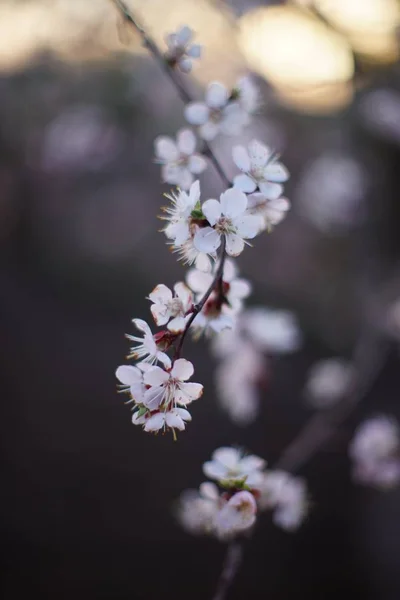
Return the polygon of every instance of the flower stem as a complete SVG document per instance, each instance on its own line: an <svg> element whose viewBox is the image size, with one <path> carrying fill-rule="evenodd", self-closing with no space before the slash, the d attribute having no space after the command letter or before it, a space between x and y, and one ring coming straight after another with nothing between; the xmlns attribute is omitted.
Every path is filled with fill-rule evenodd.
<svg viewBox="0 0 400 600"><path fill-rule="evenodd" d="M162 69L169 78L175 87L182 101L186 104L193 101L191 96L180 80L173 66L166 60L156 44L139 23L132 11L128 8L122 0L111 0L120 13L122 17L129 25L135 29L140 36L144 45L149 51ZM231 181L225 173L219 161L209 143L203 140L204 150L204 154L208 156L224 185L231 188Z"/></svg>
<svg viewBox="0 0 400 600"><path fill-rule="evenodd" d="M200 313L211 294L216 288L220 289L221 285L226 254L225 250L226 246L226 240L225 236L222 236L219 265L212 282L199 303L195 305L192 313L186 324L185 328L181 334L175 352L174 360L177 360L180 356L184 341L188 331L197 315Z"/></svg>
<svg viewBox="0 0 400 600"><path fill-rule="evenodd" d="M227 549L221 574L218 581L217 588L212 600L224 600L231 585L242 562L243 556L243 545L242 541L236 540L230 543Z"/></svg>

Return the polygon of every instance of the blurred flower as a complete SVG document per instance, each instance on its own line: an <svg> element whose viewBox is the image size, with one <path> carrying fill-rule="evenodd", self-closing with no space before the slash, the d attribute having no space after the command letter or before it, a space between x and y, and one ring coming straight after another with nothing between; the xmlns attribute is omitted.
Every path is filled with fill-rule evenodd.
<svg viewBox="0 0 400 600"><path fill-rule="evenodd" d="M231 538L243 531L248 529L254 524L256 519L257 505L253 495L247 491L239 491L232 496L223 506L215 516L215 529L217 537L223 540Z"/></svg>
<svg viewBox="0 0 400 600"><path fill-rule="evenodd" d="M266 146L256 140L252 140L249 144L247 149L242 146L234 146L232 153L233 159L236 165L244 174L238 175L234 178L234 187L246 193L251 193L259 189L263 195L269 199L276 199L282 194L283 188L281 184L289 179L289 174L284 166L276 160L273 152Z"/></svg>
<svg viewBox="0 0 400 600"><path fill-rule="evenodd" d="M189 73L192 68L192 59L195 58L197 59L201 57L202 46L198 44L192 44L191 41L193 37L193 30L186 25L180 28L176 33L171 33L166 36L166 41L168 48L165 54L166 60L173 66L177 65L184 73Z"/></svg>
<svg viewBox="0 0 400 600"><path fill-rule="evenodd" d="M228 486L235 486L237 482L242 482L251 487L256 487L261 482L262 478L261 473L267 463L261 458L253 455L245 456L240 450L229 447L223 447L214 451L212 455L212 460L203 464L203 471L206 476Z"/></svg>
<svg viewBox="0 0 400 600"><path fill-rule="evenodd" d="M294 315L288 311L267 309L267 308L259 307L248 309L243 316L242 323L242 328L256 346L265 351L273 353L289 353L299 348L301 341L301 334L296 320Z"/></svg>
<svg viewBox="0 0 400 600"><path fill-rule="evenodd" d="M179 333L185 328L186 322L188 317L186 315L193 305L193 300L191 292L182 282L178 282L174 287L175 296L173 296L172 291L166 286L162 284L157 285L149 295L149 299L153 303L151 307L151 312L156 323L159 327L168 323L168 329L174 333Z"/></svg>
<svg viewBox="0 0 400 600"><path fill-rule="evenodd" d="M263 194L257 192L247 196L248 201L247 212L249 214L261 216L263 220L263 230L270 231L285 218L287 213L291 206L289 200L283 197L281 197L274 199L270 199Z"/></svg>
<svg viewBox="0 0 400 600"><path fill-rule="evenodd" d="M294 531L301 525L307 513L308 505L306 484L303 479L294 476L284 471L277 470L275 471L268 471L264 474L258 501L261 509L271 509L274 511L273 518L274 523L280 527L288 531Z"/></svg>
<svg viewBox="0 0 400 600"><path fill-rule="evenodd" d="M352 365L345 360L333 358L319 361L312 366L308 374L308 377L304 392L308 402L312 406L319 409L328 408L341 400L348 389L354 374L354 369Z"/></svg>
<svg viewBox="0 0 400 600"><path fill-rule="evenodd" d="M393 419L383 415L365 421L357 428L349 449L349 454L353 462L353 477L357 482L383 489L388 489L398 484L400 480L400 437L398 423Z"/></svg>
<svg viewBox="0 0 400 600"><path fill-rule="evenodd" d="M181 494L178 505L177 518L184 529L190 533L195 534L205 534L212 533L214 526L215 517L219 509L219 492L216 485L210 482L206 482L200 485L199 491L195 490L187 490Z"/></svg>
<svg viewBox="0 0 400 600"><path fill-rule="evenodd" d="M177 132L176 143L171 137L161 136L157 137L154 143L155 149L156 161L162 165L162 177L164 182L176 185L183 190L188 190L193 182L194 176L203 172L207 166L206 160L201 154L195 153L196 143L196 137L190 129L182 129Z"/></svg>
<svg viewBox="0 0 400 600"><path fill-rule="evenodd" d="M232 97L238 101L242 109L249 115L253 114L259 107L261 103L261 96L258 88L249 76L244 76L237 81L233 89Z"/></svg>

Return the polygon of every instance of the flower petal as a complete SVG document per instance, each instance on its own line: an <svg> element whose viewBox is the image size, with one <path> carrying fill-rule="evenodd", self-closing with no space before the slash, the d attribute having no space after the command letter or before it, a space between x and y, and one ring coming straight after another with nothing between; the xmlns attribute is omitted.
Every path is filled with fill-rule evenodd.
<svg viewBox="0 0 400 600"><path fill-rule="evenodd" d="M244 193L239 190L234 188L230 188L220 195L220 201L223 214L231 218L235 218L244 213L247 207L247 199Z"/></svg>
<svg viewBox="0 0 400 600"><path fill-rule="evenodd" d="M273 182L280 183L287 181L289 177L289 174L287 170L281 163L277 162L272 162L266 166L264 170L264 175L265 179Z"/></svg>
<svg viewBox="0 0 400 600"><path fill-rule="evenodd" d="M160 304L153 304L150 308L152 315L157 326L161 326L165 325L168 321L171 315L168 306Z"/></svg>
<svg viewBox="0 0 400 600"><path fill-rule="evenodd" d="M154 366L145 373L143 377L143 380L146 385L155 386L160 386L167 381L170 377L169 373L168 373L158 366Z"/></svg>
<svg viewBox="0 0 400 600"><path fill-rule="evenodd" d="M167 329L173 333L178 333L182 332L185 328L186 324L186 318L181 316L177 316L170 321L167 326Z"/></svg>
<svg viewBox="0 0 400 600"><path fill-rule="evenodd" d="M176 408L175 411L184 421L191 421L192 419L192 418L189 412L185 409L180 408Z"/></svg>
<svg viewBox="0 0 400 600"><path fill-rule="evenodd" d="M259 233L263 226L263 220L261 216L255 215L244 215L234 220L234 224L237 229L238 235L245 239L252 239Z"/></svg>
<svg viewBox="0 0 400 600"><path fill-rule="evenodd" d="M189 195L188 200L189 200L188 204L193 208L199 200L200 198L200 184L199 180L197 180L193 182L193 183L190 187Z"/></svg>
<svg viewBox="0 0 400 600"><path fill-rule="evenodd" d="M176 33L176 43L183 47L185 45L189 42L193 36L193 31L189 26L185 25L184 24Z"/></svg>
<svg viewBox="0 0 400 600"><path fill-rule="evenodd" d="M197 269L192 269L187 272L186 280L190 288L196 293L202 293L206 291L211 284L213 279L213 275L208 272L204 272Z"/></svg>
<svg viewBox="0 0 400 600"><path fill-rule="evenodd" d="M207 105L203 103L199 102L195 102L187 104L184 110L184 115L187 121L193 125L204 125L207 121L209 117L209 109Z"/></svg>
<svg viewBox="0 0 400 600"><path fill-rule="evenodd" d="M229 233L231 234L226 235L226 250L229 255L235 257L239 255L243 251L244 247L244 242L242 238L238 235L233 233Z"/></svg>
<svg viewBox="0 0 400 600"><path fill-rule="evenodd" d="M153 387L145 390L143 397L143 404L151 411L159 409L160 405L163 401L165 396L165 391L164 387Z"/></svg>
<svg viewBox="0 0 400 600"><path fill-rule="evenodd" d="M256 140L252 140L248 145L248 149L252 167L260 168L265 166L270 158L272 153L270 149L266 146L260 142Z"/></svg>
<svg viewBox="0 0 400 600"><path fill-rule="evenodd" d="M181 381L186 381L192 376L194 372L194 368L191 362L187 360L182 358L175 361L171 373L172 377Z"/></svg>
<svg viewBox="0 0 400 600"><path fill-rule="evenodd" d="M227 89L224 85L219 82L210 83L206 92L206 104L210 107L215 109L222 108L227 102L229 97L229 93Z"/></svg>
<svg viewBox="0 0 400 600"><path fill-rule="evenodd" d="M242 458L240 462L240 466L243 471L249 473L252 471L260 471L266 467L266 461L258 456L253 455L249 455Z"/></svg>
<svg viewBox="0 0 400 600"><path fill-rule="evenodd" d="M177 145L179 150L181 154L189 155L193 154L196 146L196 137L191 129L180 129L177 134Z"/></svg>
<svg viewBox="0 0 400 600"><path fill-rule="evenodd" d="M218 487L214 484L210 482L203 482L199 487L200 494L204 497L211 500L218 500L219 498L219 494Z"/></svg>
<svg viewBox="0 0 400 600"><path fill-rule="evenodd" d="M165 418L167 426L171 428L175 428L181 431L185 429L185 424L181 417L175 412L177 411L169 411L171 412L167 412Z"/></svg>
<svg viewBox="0 0 400 600"><path fill-rule="evenodd" d="M133 366L126 365L122 365L117 368L116 373L116 377L122 384L131 386L133 384L142 382L142 373L137 367Z"/></svg>
<svg viewBox="0 0 400 600"><path fill-rule="evenodd" d="M165 420L165 418L164 413L157 413L153 415L146 421L145 428L144 426L145 431L155 431L159 430L163 427Z"/></svg>
<svg viewBox="0 0 400 600"><path fill-rule="evenodd" d="M238 279L233 281L230 285L229 294L230 295L237 299L242 299L247 298L250 294L252 289L251 285L247 280L243 279Z"/></svg>
<svg viewBox="0 0 400 600"><path fill-rule="evenodd" d="M231 470L237 466L238 462L241 458L241 453L237 449L230 447L221 447L213 452L212 456L212 460L217 461L223 465L227 469Z"/></svg>
<svg viewBox="0 0 400 600"><path fill-rule="evenodd" d="M192 61L189 59L191 58L183 57L178 60L178 65L181 71L186 74L191 72L192 68Z"/></svg>
<svg viewBox="0 0 400 600"><path fill-rule="evenodd" d="M167 162L176 161L179 157L179 152L177 147L174 141L170 137L164 136L160 136L155 139L154 144L156 157Z"/></svg>
<svg viewBox="0 0 400 600"><path fill-rule="evenodd" d="M203 203L202 208L203 213L207 219L211 226L214 226L215 224L221 216L221 203L214 199L210 199Z"/></svg>
<svg viewBox="0 0 400 600"><path fill-rule="evenodd" d="M273 200L277 199L282 193L283 191L283 186L280 184L276 183L264 182L260 182L259 186L261 193L265 195L268 199Z"/></svg>
<svg viewBox="0 0 400 600"><path fill-rule="evenodd" d="M244 172L250 171L251 167L250 157L246 148L242 146L238 145L233 148L232 152L232 156L235 163L238 168Z"/></svg>
<svg viewBox="0 0 400 600"><path fill-rule="evenodd" d="M191 290L182 282L179 282L174 285L174 291L177 297L181 300L183 307L185 311L189 309L193 301Z"/></svg>
<svg viewBox="0 0 400 600"><path fill-rule="evenodd" d="M193 154L189 159L188 164L188 168L191 172L192 173L197 175L198 174L202 173L207 167L207 162L205 158L201 155L199 154Z"/></svg>
<svg viewBox="0 0 400 600"><path fill-rule="evenodd" d="M134 324L136 328L143 332L145 335L152 336L152 334L151 330L149 326L144 320L137 318L133 319L132 320L133 325Z"/></svg>
<svg viewBox="0 0 400 600"><path fill-rule="evenodd" d="M203 392L203 385L198 383L194 383L190 382L191 383L184 383L179 386L180 391L182 391L184 396L186 399L184 403L186 404L188 400L192 401L200 398Z"/></svg>
<svg viewBox="0 0 400 600"><path fill-rule="evenodd" d="M199 127L199 134L201 138L207 141L211 141L216 137L219 132L219 127L218 123L215 123L211 121L207 121Z"/></svg>
<svg viewBox="0 0 400 600"><path fill-rule="evenodd" d="M196 249L200 252L208 254L212 254L220 247L221 241L219 233L210 227L206 227L198 230L194 236L193 243Z"/></svg>
<svg viewBox="0 0 400 600"><path fill-rule="evenodd" d="M203 472L209 479L221 480L227 477L227 469L220 463L213 461L209 461L203 464Z"/></svg>
<svg viewBox="0 0 400 600"><path fill-rule="evenodd" d="M161 303L166 304L172 300L172 292L166 285L162 284L158 284L152 291L149 295L149 299L155 303Z"/></svg>
<svg viewBox="0 0 400 600"><path fill-rule="evenodd" d="M241 174L234 177L233 184L234 188L246 193L251 193L255 191L257 187L257 185L252 178L245 174Z"/></svg>

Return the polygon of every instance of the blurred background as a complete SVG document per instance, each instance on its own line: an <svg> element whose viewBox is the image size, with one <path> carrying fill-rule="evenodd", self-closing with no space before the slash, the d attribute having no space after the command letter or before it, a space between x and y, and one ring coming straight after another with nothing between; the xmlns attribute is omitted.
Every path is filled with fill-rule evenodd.
<svg viewBox="0 0 400 600"><path fill-rule="evenodd" d="M148 318L147 294L160 281L168 285L184 277L184 269L167 250L156 215L170 186L161 186L159 166L153 163L153 139L160 134L172 135L184 124L182 103L167 78L121 21L109 0L1 0L0 9L0 279L2 489L1 493L2 599L13 600L35 593L43 599L210 598L220 571L225 546L211 539L197 539L182 531L172 516L173 501L185 487L197 487L202 480L201 465L217 446L238 443L273 463L311 415L302 396L307 371L316 359L333 356L349 357L360 333L371 320L379 329L400 293L399 251L400 135L400 3L395 0L299 0L285 3L247 0L125 0L161 46L165 34L187 23L205 48L204 56L186 82L194 98L202 99L207 82L217 78L229 85L248 71L254 73L264 103L243 139L257 138L277 149L292 175L285 192L293 204L288 217L270 236L264 235L238 260L243 275L255 284L249 303L291 309L298 317L305 339L301 351L273 361L273 375L262 397L261 418L244 429L232 423L220 409L213 390L212 361L205 343L187 344L185 356L195 362L197 379L206 385L203 400L193 408L193 422L175 444L170 436L149 436L131 425L130 410L116 393L115 368L125 360L132 317ZM400 387L397 334L394 330L391 352L372 390L335 437L301 472L308 480L312 497L311 516L296 535L275 529L265 514L229 598L335 598L342 592L364 599L398 600L400 596L400 493L374 491L352 485L346 447L359 420L381 410L400 417L398 402ZM236 173L229 153L234 140L219 137L212 146L230 177ZM202 180L203 199L220 193L223 187L210 166Z"/></svg>

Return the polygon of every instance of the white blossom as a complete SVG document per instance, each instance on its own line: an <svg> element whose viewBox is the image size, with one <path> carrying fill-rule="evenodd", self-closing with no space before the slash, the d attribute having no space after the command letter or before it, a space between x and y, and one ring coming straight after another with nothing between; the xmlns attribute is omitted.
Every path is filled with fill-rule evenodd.
<svg viewBox="0 0 400 600"><path fill-rule="evenodd" d="M194 179L194 175L198 175L206 169L207 165L206 159L200 154L195 152L196 146L196 137L190 129L183 129L178 131L175 142L172 138L165 136L161 136L157 137L154 143L155 149L156 161L162 165L162 178L164 182L175 185L184 190L188 190L192 184Z"/></svg>
<svg viewBox="0 0 400 600"><path fill-rule="evenodd" d="M130 357L153 364L158 361L162 363L165 367L169 368L171 364L171 361L167 354L161 351L158 346L149 326L143 319L135 319L131 320L137 329L143 333L143 337L128 335L126 337L137 344L131 348L131 353Z"/></svg>
<svg viewBox="0 0 400 600"><path fill-rule="evenodd" d="M275 471L268 471L264 474L262 484L260 487L260 495L258 499L259 504L262 509L271 509L274 511L273 516L274 523L285 530L292 531L296 530L302 523L307 513L308 508L307 491L306 485L303 479L294 476L284 471L277 470Z"/></svg>
<svg viewBox="0 0 400 600"><path fill-rule="evenodd" d="M173 408L173 409L155 413L141 423L144 423L144 430L148 432L156 432L162 429L164 430L167 428L172 430L177 429L181 431L185 429L185 424L187 421L191 421L191 415L186 409L180 408Z"/></svg>
<svg viewBox="0 0 400 600"><path fill-rule="evenodd" d="M257 505L253 495L247 491L239 491L230 498L216 514L214 524L217 537L223 540L231 538L239 533L248 529L254 524L256 519Z"/></svg>
<svg viewBox="0 0 400 600"><path fill-rule="evenodd" d="M118 367L116 371L116 376L122 385L121 387L121 391L130 393L132 399L135 403L139 404L143 403L144 398L145 386L143 379L144 373L147 369L152 367L147 363L143 363L138 363L138 366L124 365Z"/></svg>
<svg viewBox="0 0 400 600"><path fill-rule="evenodd" d="M234 87L232 96L238 101L242 109L249 115L255 112L259 108L261 101L260 93L258 88L249 76L244 76L237 81Z"/></svg>
<svg viewBox="0 0 400 600"><path fill-rule="evenodd" d="M169 222L164 229L165 235L172 240L175 246L180 246L186 242L191 236L190 228L191 214L200 200L200 185L197 179L190 187L189 194L184 191L180 191L176 194L166 195L172 202L172 206L168 206L163 209L167 216L160 217L164 220Z"/></svg>
<svg viewBox="0 0 400 600"><path fill-rule="evenodd" d="M202 211L211 226L199 228L194 237L194 245L201 252L208 254L214 254L221 244L221 237L225 235L226 241L226 251L231 256L237 256L243 251L245 243L244 240L254 238L260 230L260 224L261 218L253 215L246 215L247 203L247 199L244 193L232 188L221 194L220 201L213 199L207 200L202 206Z"/></svg>
<svg viewBox="0 0 400 600"><path fill-rule="evenodd" d="M178 282L174 287L174 296L170 289L163 284L158 284L148 296L152 303L151 312L156 324L162 326L168 323L167 327L171 332L176 333L182 332L190 315L187 314L193 308L193 297L191 292L187 286L182 282Z"/></svg>
<svg viewBox="0 0 400 600"><path fill-rule="evenodd" d="M290 311L268 309L260 307L256 307L248 310L243 314L242 321L242 327L246 334L257 347L270 353L289 353L299 348L301 341L301 334L295 317Z"/></svg>
<svg viewBox="0 0 400 600"><path fill-rule="evenodd" d="M337 359L333 358L331 359L321 360L315 363L311 368L309 372L304 392L308 402L312 406L319 409L328 408L340 400L348 389L354 374L354 370L353 366L343 359Z"/></svg>
<svg viewBox="0 0 400 600"><path fill-rule="evenodd" d="M394 487L400 480L400 435L397 421L383 415L367 420L357 428L349 449L350 456L353 461L353 475L356 481L382 489Z"/></svg>
<svg viewBox="0 0 400 600"><path fill-rule="evenodd" d="M219 492L217 486L209 481L201 484L199 490L187 490L181 494L178 505L177 517L180 523L185 530L193 534L206 534L213 533L215 518L219 510L220 498Z"/></svg>
<svg viewBox="0 0 400 600"><path fill-rule="evenodd" d="M256 487L261 483L263 478L262 471L267 463L260 457L253 455L245 456L240 450L229 447L223 447L214 451L212 455L212 460L203 464L203 471L206 476L219 482L226 484L235 484L235 482L243 482L251 488Z"/></svg>
<svg viewBox="0 0 400 600"><path fill-rule="evenodd" d="M259 189L262 194L270 200L275 200L282 194L283 188L281 184L289 179L289 175L286 169L276 158L273 152L266 146L256 140L252 140L247 149L243 146L235 146L232 152L233 160L237 166L243 173L234 178L234 187L246 193L251 193Z"/></svg>
<svg viewBox="0 0 400 600"><path fill-rule="evenodd" d="M177 32L166 35L166 41L168 48L165 54L166 59L170 64L178 66L182 72L189 73L192 68L192 58L197 59L201 57L202 46L198 44L192 44L192 40L194 32L191 28L184 24Z"/></svg>
<svg viewBox="0 0 400 600"><path fill-rule="evenodd" d="M205 97L205 102L191 102L185 108L185 118L191 124L197 126L200 137L208 141L212 140L220 133L231 135L239 135L242 129L248 122L248 115L242 108L239 102L230 100L230 93L226 87L219 82L212 82L208 87Z"/></svg>
<svg viewBox="0 0 400 600"><path fill-rule="evenodd" d="M247 213L253 215L259 215L263 218L262 230L266 230L270 231L285 218L287 213L290 208L290 203L288 199L282 197L271 199L259 192L257 192L247 196L248 203L247 208Z"/></svg>

